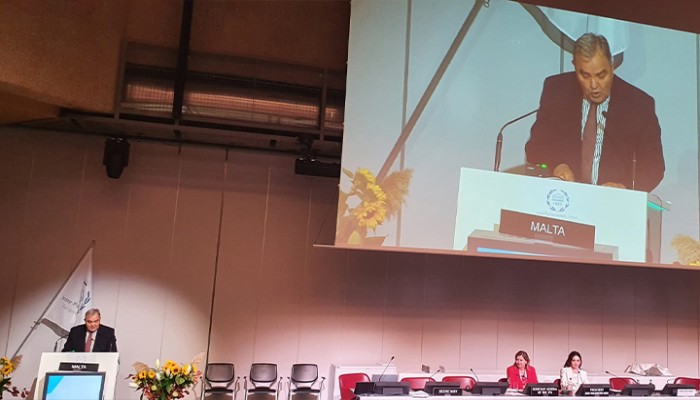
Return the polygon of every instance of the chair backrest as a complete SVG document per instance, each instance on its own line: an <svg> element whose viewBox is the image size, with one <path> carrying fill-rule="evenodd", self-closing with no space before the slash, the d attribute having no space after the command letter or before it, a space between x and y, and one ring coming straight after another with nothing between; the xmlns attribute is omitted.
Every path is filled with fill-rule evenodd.
<svg viewBox="0 0 700 400"><path fill-rule="evenodd" d="M558 378L554 380L553 383L554 384L559 388L561 389L561 380L562 379Z"/></svg>
<svg viewBox="0 0 700 400"><path fill-rule="evenodd" d="M677 377L674 382L676 384L683 384L694 385L696 389L696 390L700 390L700 378L681 377Z"/></svg>
<svg viewBox="0 0 700 400"><path fill-rule="evenodd" d="M634 384L638 383L632 378L628 377L610 377L609 382L611 390L617 390L622 391L626 385L630 384Z"/></svg>
<svg viewBox="0 0 700 400"><path fill-rule="evenodd" d="M355 398L354 390L357 382L370 382L370 379L368 375L364 373L349 373L347 374L343 374L339 376L339 385L341 400L351 400Z"/></svg>
<svg viewBox="0 0 700 400"><path fill-rule="evenodd" d="M401 382L408 382L411 390L423 390L427 382L435 382L435 379L428 377L406 377L401 379Z"/></svg>
<svg viewBox="0 0 700 400"><path fill-rule="evenodd" d="M309 387L318 380L318 366L315 364L294 364L292 367L290 379L292 383L296 386L302 386Z"/></svg>
<svg viewBox="0 0 700 400"><path fill-rule="evenodd" d="M251 365L249 377L250 382L256 387L260 385L268 386L272 386L277 379L278 376L277 371L277 365L270 363L255 363Z"/></svg>
<svg viewBox="0 0 700 400"><path fill-rule="evenodd" d="M502 378L501 378L497 381L502 383L504 382L506 383L508 382L508 378L506 377Z"/></svg>
<svg viewBox="0 0 700 400"><path fill-rule="evenodd" d="M442 382L458 382L460 385L460 389L469 391L473 387L476 382L475 378L468 376L446 376L442 378Z"/></svg>
<svg viewBox="0 0 700 400"><path fill-rule="evenodd" d="M234 382L235 372L234 364L230 363L209 363L206 367L204 378L208 386L212 388L217 387L229 387Z"/></svg>

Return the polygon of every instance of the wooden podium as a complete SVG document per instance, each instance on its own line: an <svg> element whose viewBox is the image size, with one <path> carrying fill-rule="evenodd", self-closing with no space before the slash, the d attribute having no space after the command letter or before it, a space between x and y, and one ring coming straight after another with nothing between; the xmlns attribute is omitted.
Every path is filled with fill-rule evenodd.
<svg viewBox="0 0 700 400"><path fill-rule="evenodd" d="M58 370L61 363L84 364L98 364L98 371L105 372L104 395L104 400L115 400L116 379L118 375L119 363L119 353L103 353L99 352L85 353L72 352L60 353L46 352L42 354L37 377L37 383L35 389L34 400L43 400L43 395L45 383L45 377L47 372L53 372Z"/></svg>

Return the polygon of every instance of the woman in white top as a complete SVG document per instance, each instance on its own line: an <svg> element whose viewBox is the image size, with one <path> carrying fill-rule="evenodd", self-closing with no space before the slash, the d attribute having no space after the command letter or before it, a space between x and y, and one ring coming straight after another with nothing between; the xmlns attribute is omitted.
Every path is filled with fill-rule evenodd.
<svg viewBox="0 0 700 400"><path fill-rule="evenodd" d="M581 384L585 384L589 383L586 371L581 369L582 363L581 354L577 351L572 351L569 355L564 366L560 371L561 385L562 392L570 392L575 393Z"/></svg>

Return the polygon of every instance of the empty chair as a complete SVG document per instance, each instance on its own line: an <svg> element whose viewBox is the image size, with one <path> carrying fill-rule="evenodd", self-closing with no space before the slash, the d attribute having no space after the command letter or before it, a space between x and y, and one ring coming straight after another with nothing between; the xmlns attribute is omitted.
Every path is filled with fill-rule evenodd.
<svg viewBox="0 0 700 400"><path fill-rule="evenodd" d="M206 367L204 377L204 391L203 391L205 398L212 397L222 398L222 395L230 396L235 399L238 388L238 379L235 379L235 368L233 363L209 363Z"/></svg>
<svg viewBox="0 0 700 400"><path fill-rule="evenodd" d="M233 364L229 363L209 363L204 371L204 393L205 397L211 394L229 394L234 398L236 397L236 393L238 390L238 379L235 379L235 368ZM230 386L233 385L233 390Z"/></svg>
<svg viewBox="0 0 700 400"><path fill-rule="evenodd" d="M354 390L357 382L370 382L370 379L368 375L364 373L347 373L339 376L339 382L340 396L341 400L352 400L356 397L354 393Z"/></svg>
<svg viewBox="0 0 700 400"><path fill-rule="evenodd" d="M401 379L401 382L408 382L411 390L424 390L426 383L431 382L435 382L435 379L428 377L406 377Z"/></svg>
<svg viewBox="0 0 700 400"><path fill-rule="evenodd" d="M696 390L700 390L700 378L681 377L677 377L674 381L675 384L683 384L694 385Z"/></svg>
<svg viewBox="0 0 700 400"><path fill-rule="evenodd" d="M476 382L475 378L468 376L446 376L442 378L442 382L456 382L460 384L460 389L463 390L470 391Z"/></svg>
<svg viewBox="0 0 700 400"><path fill-rule="evenodd" d="M288 394L288 400L293 397L307 399L311 398L318 399L322 391L325 377L321 377L321 380L319 384L318 367L316 364L295 364L292 366ZM313 386L318 383L318 387Z"/></svg>
<svg viewBox="0 0 700 400"><path fill-rule="evenodd" d="M631 384L637 384L637 381L635 379L628 377L611 377L609 380L610 388L611 390L622 391L625 387L626 385Z"/></svg>
<svg viewBox="0 0 700 400"><path fill-rule="evenodd" d="M245 383L245 389L249 400L268 398L274 395L277 399L279 395L279 388L281 381L278 383L277 365L270 363L255 363L251 365L250 373L248 379L252 387L248 388L247 380ZM275 383L277 383L277 387L275 387Z"/></svg>

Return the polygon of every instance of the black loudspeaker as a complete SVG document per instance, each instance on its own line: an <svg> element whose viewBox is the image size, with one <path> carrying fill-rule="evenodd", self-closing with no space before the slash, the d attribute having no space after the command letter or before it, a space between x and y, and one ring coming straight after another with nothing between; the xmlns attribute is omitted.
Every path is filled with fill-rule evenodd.
<svg viewBox="0 0 700 400"><path fill-rule="evenodd" d="M125 167L128 166L129 158L129 149L130 145L126 139L113 137L106 140L103 157L103 164L106 168L107 177L114 179L119 179Z"/></svg>

